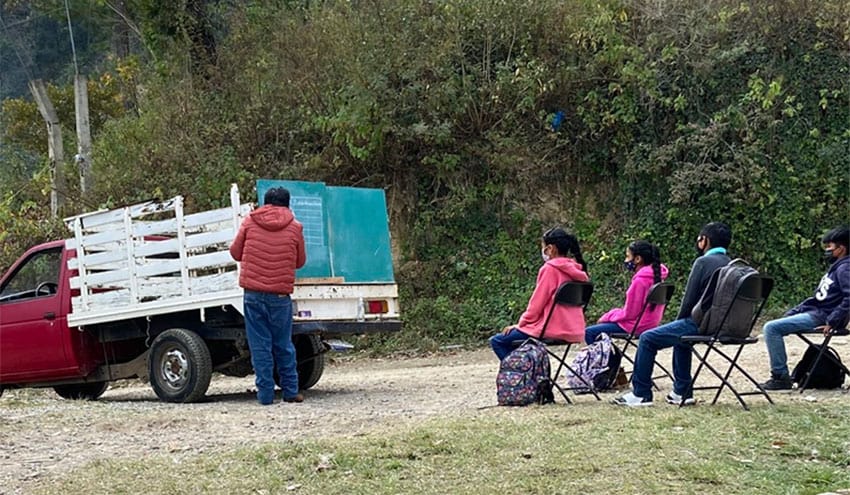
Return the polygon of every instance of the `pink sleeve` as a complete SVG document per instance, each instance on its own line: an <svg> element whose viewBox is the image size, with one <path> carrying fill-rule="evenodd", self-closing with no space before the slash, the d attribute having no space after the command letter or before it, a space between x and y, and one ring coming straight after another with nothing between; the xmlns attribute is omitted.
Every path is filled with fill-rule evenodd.
<svg viewBox="0 0 850 495"><path fill-rule="evenodd" d="M599 322L618 322L637 319L647 294L649 288L644 279L634 278L626 294L625 304L623 308L615 308L606 313L600 318Z"/></svg>
<svg viewBox="0 0 850 495"><path fill-rule="evenodd" d="M630 286L626 294L626 299L624 308L622 311L621 319L630 320L637 319L647 295L651 282L649 283L644 279L637 279Z"/></svg>
<svg viewBox="0 0 850 495"><path fill-rule="evenodd" d="M527 323L540 320L547 306L551 301L552 296L556 288L554 285L554 277L546 277L547 266L541 268L538 274L536 285L533 293L529 301L527 308L520 318L519 325L522 326Z"/></svg>
<svg viewBox="0 0 850 495"><path fill-rule="evenodd" d="M616 322L618 318L622 317L623 310L620 308L613 308L601 316L598 321L599 323L610 322Z"/></svg>

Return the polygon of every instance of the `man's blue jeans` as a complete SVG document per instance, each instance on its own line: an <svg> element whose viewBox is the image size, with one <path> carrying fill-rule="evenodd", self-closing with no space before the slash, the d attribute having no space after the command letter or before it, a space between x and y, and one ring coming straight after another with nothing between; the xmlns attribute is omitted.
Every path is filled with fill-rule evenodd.
<svg viewBox="0 0 850 495"><path fill-rule="evenodd" d="M243 300L246 332L255 374L258 401L263 405L271 404L274 400L274 373L278 372L284 399L294 397L298 392L298 380L295 349L292 339L292 305L290 297L277 294L245 290Z"/></svg>
<svg viewBox="0 0 850 495"><path fill-rule="evenodd" d="M690 318L683 318L644 332L640 335L638 347L635 358L635 366L632 378L633 395L652 400L652 377L655 360L658 351L665 348L673 347L673 366L674 382L673 391L682 396L691 390L691 372L692 350L690 345L680 343L679 338L683 336L698 335L699 331L694 321Z"/></svg>
<svg viewBox="0 0 850 495"><path fill-rule="evenodd" d="M605 322L603 323L599 323L586 327L585 334L585 343L590 344L594 342L601 333L613 334L611 333L621 333L626 332L618 324L610 322Z"/></svg>
<svg viewBox="0 0 850 495"><path fill-rule="evenodd" d="M784 343L784 336L806 330L810 330L817 326L824 324L808 313L802 313L767 322L764 326L763 330L763 334L769 357L771 372L772 377L780 378L789 377L786 350Z"/></svg>

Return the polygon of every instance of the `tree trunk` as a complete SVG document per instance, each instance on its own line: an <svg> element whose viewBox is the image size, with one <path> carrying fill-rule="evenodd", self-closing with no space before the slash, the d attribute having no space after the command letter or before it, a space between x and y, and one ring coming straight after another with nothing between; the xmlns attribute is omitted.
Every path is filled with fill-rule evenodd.
<svg viewBox="0 0 850 495"><path fill-rule="evenodd" d="M130 30L127 21L129 18L124 0L117 0L113 2L113 9L119 18L114 22L112 32L112 44L114 53L119 60L126 58L130 53Z"/></svg>
<svg viewBox="0 0 850 495"><path fill-rule="evenodd" d="M188 0L186 4L187 21L185 25L186 33L190 43L190 53L193 73L203 76L208 79L210 75L210 69L217 64L217 48L212 26L207 9L207 0Z"/></svg>
<svg viewBox="0 0 850 495"><path fill-rule="evenodd" d="M48 132L48 153L50 162L51 178L51 215L57 217L60 210L63 206L66 192L65 179L62 169L64 161L61 126L55 109L47 93L46 86L42 80L33 80L29 82L29 87L41 114L46 123Z"/></svg>
<svg viewBox="0 0 850 495"><path fill-rule="evenodd" d="M84 195L92 189L93 179L91 172L92 165L91 158L91 139L89 119L89 111L87 87L87 77L78 74L75 78L75 107L78 150L75 160L79 168L81 194Z"/></svg>

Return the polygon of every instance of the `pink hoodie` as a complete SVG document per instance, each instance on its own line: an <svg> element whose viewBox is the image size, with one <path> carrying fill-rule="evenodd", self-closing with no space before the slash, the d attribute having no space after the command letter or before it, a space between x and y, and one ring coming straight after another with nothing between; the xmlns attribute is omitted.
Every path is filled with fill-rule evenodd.
<svg viewBox="0 0 850 495"><path fill-rule="evenodd" d="M633 275L629 289L627 290L624 308L615 308L607 312L599 319L598 323L609 322L617 323L625 332L631 332L651 287L654 283L654 274L651 266L643 266ZM639 336L643 331L657 327L662 318L665 306L658 305L653 308L648 306L641 319L635 334ZM666 266L661 264L661 275L662 281L667 278L669 272Z"/></svg>
<svg viewBox="0 0 850 495"><path fill-rule="evenodd" d="M539 337L547 318L554 295L560 285L568 281L584 282L589 280L588 275L581 269L581 265L571 258L559 257L545 262L538 273L535 289L529 301L527 309L522 315L517 326L520 331L532 337ZM561 305L557 305L547 327L544 338L563 340L576 343L583 341L585 330L585 322L582 308Z"/></svg>

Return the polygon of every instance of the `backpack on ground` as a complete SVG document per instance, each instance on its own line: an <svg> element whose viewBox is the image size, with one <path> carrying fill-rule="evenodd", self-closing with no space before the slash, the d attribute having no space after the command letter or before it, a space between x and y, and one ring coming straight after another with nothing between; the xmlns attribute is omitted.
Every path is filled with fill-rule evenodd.
<svg viewBox="0 0 850 495"><path fill-rule="evenodd" d="M544 404L554 402L554 398L550 376L550 363L548 354L543 344L533 339L528 339L502 360L496 382L498 405L525 406L533 403Z"/></svg>
<svg viewBox="0 0 850 495"><path fill-rule="evenodd" d="M751 321L756 310L757 301L744 298L735 298L738 288L745 278L758 272L741 259L734 259L726 265L719 268L714 271L703 293L692 311L692 317L699 329L700 334L705 335L712 334L716 331L716 327L723 321L718 336L725 337L744 338L748 337L751 329ZM728 310L728 316L723 320Z"/></svg>
<svg viewBox="0 0 850 495"><path fill-rule="evenodd" d="M608 334L603 332L597 338L594 342L580 350L574 359L571 366L575 372L566 371L568 385L576 394L592 392L585 384L590 384L594 391L604 391L613 388L617 380L622 357L621 351L613 344Z"/></svg>
<svg viewBox="0 0 850 495"><path fill-rule="evenodd" d="M845 372L839 364L841 361L839 355L832 347L828 347L818 364L817 368L811 369L821 348L821 345L814 344L809 345L798 364L794 368L791 376L792 382L802 386L805 380L807 371L811 370L811 376L807 388L822 389L833 389L842 387L845 377Z"/></svg>

